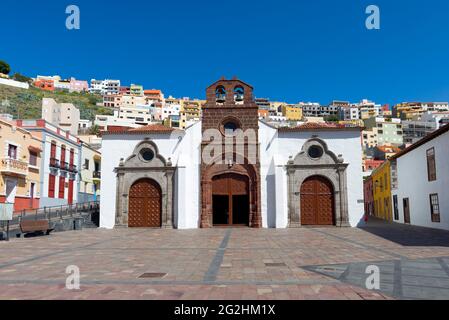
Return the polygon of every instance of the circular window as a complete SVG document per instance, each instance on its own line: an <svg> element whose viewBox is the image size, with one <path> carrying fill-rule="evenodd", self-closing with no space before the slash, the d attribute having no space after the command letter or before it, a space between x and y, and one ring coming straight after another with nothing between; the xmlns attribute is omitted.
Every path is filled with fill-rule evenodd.
<svg viewBox="0 0 449 320"><path fill-rule="evenodd" d="M316 159L321 158L323 154L323 150L320 146L314 145L308 149L308 154L311 158Z"/></svg>
<svg viewBox="0 0 449 320"><path fill-rule="evenodd" d="M236 129L237 131L240 127L238 123L236 121L232 120L226 120L222 123L221 128L222 134L226 135L227 136L234 136L236 133Z"/></svg>
<svg viewBox="0 0 449 320"><path fill-rule="evenodd" d="M146 161L151 161L154 157L154 152L150 149L143 149L140 153L142 158Z"/></svg>
<svg viewBox="0 0 449 320"><path fill-rule="evenodd" d="M226 122L223 127L224 127L225 134L226 133L228 133L233 134L235 130L237 130L238 127L236 123L232 122Z"/></svg>

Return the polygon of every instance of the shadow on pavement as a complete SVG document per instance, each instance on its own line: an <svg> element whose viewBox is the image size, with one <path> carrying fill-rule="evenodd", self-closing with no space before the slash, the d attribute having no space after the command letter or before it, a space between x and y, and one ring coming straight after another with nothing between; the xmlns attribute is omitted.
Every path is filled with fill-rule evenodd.
<svg viewBox="0 0 449 320"><path fill-rule="evenodd" d="M404 246L430 246L449 247L449 231L402 224L389 222L372 217L370 217L368 222L359 225L358 228L362 230L377 236Z"/></svg>

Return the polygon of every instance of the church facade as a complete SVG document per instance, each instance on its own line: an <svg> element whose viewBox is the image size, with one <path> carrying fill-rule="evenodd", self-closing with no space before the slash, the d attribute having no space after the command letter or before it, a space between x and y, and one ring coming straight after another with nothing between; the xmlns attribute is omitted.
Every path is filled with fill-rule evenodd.
<svg viewBox="0 0 449 320"><path fill-rule="evenodd" d="M221 79L206 89L207 102L202 111L202 120L181 131L158 125L151 125L135 129L125 128L112 128L103 133L102 152L103 156L100 219L100 227L109 228L120 227L175 228L181 229L244 226L255 228L280 228L310 226L356 226L363 218L362 150L360 140L360 128L340 125L320 124L306 124L292 128L275 128L258 120L258 108L254 101L253 88L244 82L236 79L229 80Z"/></svg>

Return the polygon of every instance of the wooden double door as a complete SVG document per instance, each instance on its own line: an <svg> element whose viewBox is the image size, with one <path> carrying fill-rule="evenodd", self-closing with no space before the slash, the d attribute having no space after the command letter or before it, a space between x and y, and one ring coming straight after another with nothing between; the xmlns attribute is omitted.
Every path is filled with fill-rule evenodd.
<svg viewBox="0 0 449 320"><path fill-rule="evenodd" d="M305 180L301 187L300 197L301 219L301 225L314 225L318 226L325 225L335 225L334 200L334 192L332 184L327 178L320 176L314 176Z"/></svg>
<svg viewBox="0 0 449 320"><path fill-rule="evenodd" d="M143 179L138 181L130 188L129 197L128 227L160 228L162 220L162 193L158 183L150 179Z"/></svg>
<svg viewBox="0 0 449 320"><path fill-rule="evenodd" d="M249 221L250 198L249 195L249 181L247 176L230 173L218 176L213 179L212 188L213 226L249 226Z"/></svg>

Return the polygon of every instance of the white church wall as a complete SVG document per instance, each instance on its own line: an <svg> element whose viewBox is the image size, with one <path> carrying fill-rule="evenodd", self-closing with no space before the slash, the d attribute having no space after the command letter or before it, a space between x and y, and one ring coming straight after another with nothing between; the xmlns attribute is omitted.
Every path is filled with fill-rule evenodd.
<svg viewBox="0 0 449 320"><path fill-rule="evenodd" d="M352 130L333 131L287 132L278 133L275 128L260 122L259 133L261 173L261 209L263 228L285 228L288 224L288 217L287 174L285 168L290 156L294 157L301 151L303 144L313 136L317 136L326 142L330 151L343 156L345 163L349 163L347 171L348 202L349 218L351 226L356 226L363 217L362 151L360 141L360 132ZM148 135L107 135L103 137L102 148L103 154L101 198L109 200L101 202L100 213L100 227L107 228L113 228L115 223L116 187L116 176L114 169L119 165L120 159L129 157L138 143L148 137L158 146L159 152L165 159L171 158L172 164L177 167L175 175L174 206L175 226L180 229L198 228L201 203L200 196L200 166L201 122L189 126L185 132L176 132L171 135L152 134Z"/></svg>
<svg viewBox="0 0 449 320"><path fill-rule="evenodd" d="M177 205L177 211L175 214L178 218L177 229L190 229L199 227L200 201L200 155L201 133L201 124L198 122L186 129L186 133L181 142L175 156L178 158L177 179L176 189Z"/></svg>
<svg viewBox="0 0 449 320"><path fill-rule="evenodd" d="M344 163L348 163L347 174L348 207L349 221L351 226L356 227L363 219L364 210L363 201L362 155L362 149L360 141L360 132L353 130L327 131L315 131L287 132L279 133L278 148L277 154L279 158L279 162L285 165L291 156L294 158L301 150L304 143L313 137L317 137L325 141L329 150L338 155L342 155L344 159ZM282 212L278 212L281 216L288 217L288 201L282 201ZM285 189L282 193L286 195L287 187L287 175L285 171L282 177L282 183ZM277 227L287 227L285 225ZM283 219L282 221L288 221Z"/></svg>
<svg viewBox="0 0 449 320"><path fill-rule="evenodd" d="M100 227L105 228L113 228L115 224L116 206L116 184L117 180L114 170L119 164L121 158L127 159L132 153L137 145L146 138L150 138L157 146L160 154L166 159L171 158L173 165L178 160L173 157L173 153L179 141L175 135L181 135L175 133L171 139L169 135L164 134L120 135L104 135L102 142L102 157L105 161L102 161L102 178L101 199L103 199L100 204Z"/></svg>
<svg viewBox="0 0 449 320"><path fill-rule="evenodd" d="M262 226L265 228L269 227L271 228L276 227L277 223L276 222L277 214L276 205L278 200L276 197L277 192L276 191L277 186L276 179L276 169L273 160L273 150L276 150L277 138L277 129L274 128L262 122L259 122L260 166L260 176L261 198L261 206Z"/></svg>

